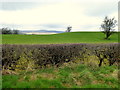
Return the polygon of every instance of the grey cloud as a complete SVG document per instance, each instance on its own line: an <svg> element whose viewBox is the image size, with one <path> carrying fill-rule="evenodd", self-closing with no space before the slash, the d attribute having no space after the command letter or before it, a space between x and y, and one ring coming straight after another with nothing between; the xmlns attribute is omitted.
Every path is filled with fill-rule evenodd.
<svg viewBox="0 0 120 90"><path fill-rule="evenodd" d="M22 9L28 9L42 5L44 3L40 3L36 2L38 3L34 2L1 2L0 5L0 7L1 5L0 10L22 10L20 9L24 10Z"/></svg>
<svg viewBox="0 0 120 90"><path fill-rule="evenodd" d="M86 3L86 5L84 6L88 5L87 6L87 8L85 7L85 11L84 10L85 14L86 14L90 16L105 16L117 11L118 11L118 3L116 2L111 3L113 2L103 2L97 3L91 2L93 3Z"/></svg>
<svg viewBox="0 0 120 90"><path fill-rule="evenodd" d="M24 25L16 24L0 24L0 28L4 28L8 27L9 28L16 29L22 27Z"/></svg>
<svg viewBox="0 0 120 90"><path fill-rule="evenodd" d="M43 26L49 28L59 28L64 27L64 25L58 24L45 24L41 26Z"/></svg>
<svg viewBox="0 0 120 90"><path fill-rule="evenodd" d="M100 25L95 24L97 25L83 25L82 28L85 29L90 30L88 29L93 28ZM99 28L99 27L98 26L98 28Z"/></svg>
<svg viewBox="0 0 120 90"><path fill-rule="evenodd" d="M33 27L40 29L42 27L52 29L67 28L66 27L64 24L45 24L41 25L43 24L38 24L34 25L33 23L33 25L29 24L23 24L25 25L21 24L4 24L6 23L2 24L4 23L0 24L0 28L4 28L7 27L13 29L18 29L24 27L22 28L26 27L30 27L28 26Z"/></svg>
<svg viewBox="0 0 120 90"><path fill-rule="evenodd" d="M25 9L29 9L42 6L45 5L58 3L56 2L51 2L47 0L44 1L44 0L41 2L0 2L0 10L19 10L23 9L21 10Z"/></svg>

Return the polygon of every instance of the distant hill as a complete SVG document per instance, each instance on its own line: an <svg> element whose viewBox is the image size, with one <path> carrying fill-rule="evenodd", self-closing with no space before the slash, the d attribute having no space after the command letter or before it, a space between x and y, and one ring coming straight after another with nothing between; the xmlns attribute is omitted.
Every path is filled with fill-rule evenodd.
<svg viewBox="0 0 120 90"><path fill-rule="evenodd" d="M59 31L51 30L35 30L37 31L31 30L26 30L22 31L20 30L21 33L29 33L33 32L40 33L63 33L63 31Z"/></svg>

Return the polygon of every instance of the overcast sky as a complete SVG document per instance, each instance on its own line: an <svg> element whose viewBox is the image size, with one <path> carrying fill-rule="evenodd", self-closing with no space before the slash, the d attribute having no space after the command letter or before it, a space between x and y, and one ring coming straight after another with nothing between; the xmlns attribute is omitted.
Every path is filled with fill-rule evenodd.
<svg viewBox="0 0 120 90"><path fill-rule="evenodd" d="M27 0L20 0L19 2L15 2L18 0L2 0L0 3L0 28L4 27L8 27L13 29L24 30L58 30L65 31L67 27L67 26L71 25L72 27L72 31L100 31L100 26L105 16L109 16L110 18L115 17L115 18L118 22L118 0L39 0L39 2L36 0Z"/></svg>

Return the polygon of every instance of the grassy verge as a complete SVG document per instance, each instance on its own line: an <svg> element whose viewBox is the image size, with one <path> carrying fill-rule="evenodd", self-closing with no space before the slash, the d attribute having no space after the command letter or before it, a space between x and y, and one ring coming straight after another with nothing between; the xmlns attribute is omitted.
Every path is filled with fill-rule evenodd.
<svg viewBox="0 0 120 90"><path fill-rule="evenodd" d="M85 65L72 63L63 63L65 64L58 68L52 67L39 70L31 71L24 73L26 72L20 72L19 74L3 75L3 88L118 88L118 70L117 66L113 65L114 66L108 66L96 67L92 66L90 67Z"/></svg>

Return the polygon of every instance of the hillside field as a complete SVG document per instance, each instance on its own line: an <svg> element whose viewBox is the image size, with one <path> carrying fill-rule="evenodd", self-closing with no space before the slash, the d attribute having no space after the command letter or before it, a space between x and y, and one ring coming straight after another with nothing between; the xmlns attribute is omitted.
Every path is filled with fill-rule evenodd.
<svg viewBox="0 0 120 90"><path fill-rule="evenodd" d="M114 33L114 34L110 36L110 40L104 40L105 35L103 33L99 32L71 32L67 33L54 34L50 35L2 35L2 44L57 44L72 43L117 43L118 41L118 33Z"/></svg>

